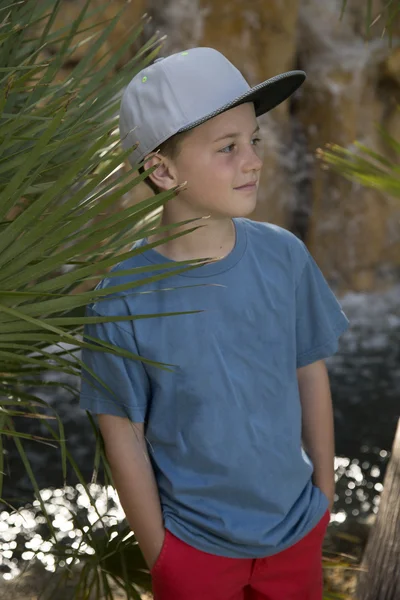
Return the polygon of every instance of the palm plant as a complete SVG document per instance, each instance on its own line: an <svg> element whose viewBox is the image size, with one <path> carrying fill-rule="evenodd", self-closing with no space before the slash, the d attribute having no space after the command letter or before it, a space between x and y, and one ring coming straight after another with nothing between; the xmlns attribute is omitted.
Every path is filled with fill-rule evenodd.
<svg viewBox="0 0 400 600"><path fill-rule="evenodd" d="M396 198L400 198L400 167L394 162L382 154L377 152L355 140L351 148L345 148L336 144L326 144L325 149L318 150L317 154L327 167L328 165L348 179L358 183L366 187L374 188ZM400 155L400 143L395 139L384 129L380 127L380 132L382 139L386 146L396 153L396 155Z"/></svg>
<svg viewBox="0 0 400 600"><path fill-rule="evenodd" d="M136 176L122 168L128 153L120 149L117 119L121 91L135 73L154 60L163 40L155 34L114 74L113 67L130 50L143 31L144 19L132 26L116 50L101 52L122 14L91 26L90 19L103 8L90 9L91 0L86 0L74 23L53 28L61 2L52 0L14 1L0 8L0 113L0 297L0 499L3 486L3 439L15 443L47 524L57 562L68 559L69 569L80 556L86 558L75 593L75 598L88 598L92 590L112 598L107 576L110 567L115 570L111 576L119 582L124 574L124 587L129 598L138 598L138 584L149 587L149 577L134 538L123 531L115 538L116 528L103 528L100 539L92 523L86 521L87 531L73 514L75 527L81 528L81 541L95 549L94 557L60 543L36 480L34 470L24 446L26 439L59 447L64 484L68 465L72 467L98 517L102 519L90 490L65 442L63 423L56 413L50 418L51 406L38 395L26 392L28 386L51 389L65 384L47 380L46 373L53 371L78 377L82 365L76 349L95 346L82 338L83 324L105 320L84 317L85 306L105 293L92 287L113 265L144 250L131 248L134 241L144 237L148 231L163 233L165 241L181 235L157 226L157 212L176 190L150 197L127 208L115 207L150 171ZM18 429L17 420L21 415L41 420L49 436L33 436ZM93 481L102 462L108 482L113 482L97 429L88 412L97 438ZM82 43L86 46L85 56L62 81L58 77L61 67ZM136 355L105 344L103 350L138 359ZM158 265L162 273L145 281L168 277L168 264ZM193 268L194 261L180 262L182 270ZM133 283L117 287L121 291L133 288ZM45 52L50 46L58 48L57 54ZM2 497L2 504L16 509ZM153 315L138 315L130 318L147 318ZM136 570L132 578L132 564Z"/></svg>

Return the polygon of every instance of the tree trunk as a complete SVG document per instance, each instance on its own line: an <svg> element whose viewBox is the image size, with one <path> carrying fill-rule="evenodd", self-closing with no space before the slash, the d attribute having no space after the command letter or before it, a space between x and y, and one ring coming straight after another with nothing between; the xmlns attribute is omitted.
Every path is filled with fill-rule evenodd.
<svg viewBox="0 0 400 600"><path fill-rule="evenodd" d="M384 486L376 521L371 531L363 557L361 573L359 579L356 596L358 600L400 600L400 594L400 420L399 420L390 460L384 480Z"/></svg>

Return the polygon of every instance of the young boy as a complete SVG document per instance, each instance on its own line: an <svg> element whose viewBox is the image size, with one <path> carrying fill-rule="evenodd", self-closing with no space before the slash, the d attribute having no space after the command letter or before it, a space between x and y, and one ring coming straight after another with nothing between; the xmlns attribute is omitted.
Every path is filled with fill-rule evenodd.
<svg viewBox="0 0 400 600"><path fill-rule="evenodd" d="M105 279L98 287L110 289L110 296L88 306L87 314L94 316L157 314L168 312L201 311L191 314L87 325L85 333L140 355L144 360L130 360L105 352L83 352L83 361L118 395L118 402L106 391L93 386L87 372L82 382L81 406L96 413L119 498L150 570L155 600L322 600L322 544L334 497L334 432L329 381L324 359L337 351L339 336L348 328L348 320L305 245L289 231L269 223L254 222L245 217L254 210L262 163L256 118L286 99L304 82L303 71L286 72L251 89L238 70L221 53L209 48L195 48L158 60L133 78L123 94L120 117L121 135L125 149L140 143L130 156L131 165L158 166L148 178L153 190L170 190L185 181L187 186L165 205L161 222L166 225L207 216L198 229L118 264L121 275ZM173 267L167 279L134 287L131 294L113 292L113 286L146 277L150 274L124 275L123 270L154 265L154 276L163 262ZM189 271L174 274L174 261L216 258ZM150 360L175 365L169 370L157 369ZM137 245L161 240L155 234Z"/></svg>

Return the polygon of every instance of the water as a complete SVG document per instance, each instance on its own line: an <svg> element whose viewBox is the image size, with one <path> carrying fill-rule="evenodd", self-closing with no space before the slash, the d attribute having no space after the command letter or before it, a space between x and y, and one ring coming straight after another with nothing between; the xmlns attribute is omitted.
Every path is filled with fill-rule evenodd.
<svg viewBox="0 0 400 600"><path fill-rule="evenodd" d="M22 563L37 558L49 572L54 572L56 567L55 539L49 535L49 530L38 499L25 505L18 513L11 514L7 511L0 512L0 531L1 559L0 566L4 580L11 580L20 574ZM79 565L82 559L95 553L88 533L91 525L93 532L101 530L102 525L94 507L90 503L82 483L75 486L66 486L60 489L41 488L41 496L54 529L58 546L78 553L81 558L74 559L74 564ZM123 523L124 515L115 491L110 485L106 487L96 484L89 484L89 490L107 528ZM71 556L60 562L61 567L73 563ZM80 523L79 529L73 521L72 513L77 515L73 518Z"/></svg>
<svg viewBox="0 0 400 600"><path fill-rule="evenodd" d="M351 323L350 329L342 336L338 353L327 360L335 412L337 497L332 519L338 525L349 519L365 521L378 510L382 484L399 416L400 378L400 285L386 293L349 294L340 300ZM7 580L17 576L24 561L29 560L38 552L37 557L49 571L55 570L56 562L52 553L53 543L38 502L34 497L31 485L12 440L6 440L4 496L14 507L26 507L18 514L12 514L7 505L0 506L0 571ZM64 546L75 549L79 546L82 557L93 552L90 544L73 525L69 509L76 510L83 532L89 523L100 529L101 525L93 508L89 505L86 494L69 468L67 478L68 486L63 487L58 449L32 442L24 442L48 511L53 515L52 522L58 539ZM87 481L91 480L94 455L94 434L85 413L78 406L78 399L65 389L59 388L56 392L40 394L57 410L64 424L68 447ZM90 487L100 514L108 513L105 522L107 526L122 524L124 515L114 491L101 485L103 481L101 472L98 482ZM42 424L32 419L20 418L18 429L48 437L48 433ZM71 378L53 374L52 379L74 383Z"/></svg>
<svg viewBox="0 0 400 600"><path fill-rule="evenodd" d="M400 286L396 287L384 294L379 293L359 294L351 293L342 299L342 305L352 325L341 339L340 351L326 362L330 372L336 430L336 451L338 456L336 473L338 480L337 491L338 497L335 507L337 513L335 517L339 522L345 518L365 519L378 510L382 484L400 413Z"/></svg>

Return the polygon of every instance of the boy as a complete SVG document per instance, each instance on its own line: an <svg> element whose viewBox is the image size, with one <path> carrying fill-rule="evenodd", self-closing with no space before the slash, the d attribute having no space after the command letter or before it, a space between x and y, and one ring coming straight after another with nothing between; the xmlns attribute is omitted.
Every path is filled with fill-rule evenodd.
<svg viewBox="0 0 400 600"><path fill-rule="evenodd" d="M187 272L169 275L167 280L135 286L133 295L116 293L87 307L91 316L201 311L197 313L86 326L87 333L151 360L174 365L172 372L154 367L150 362L128 360L103 352L83 352L83 360L118 396L118 403L106 391L92 388L88 374L82 382L81 406L98 414L99 425L121 503L149 567L155 600L322 600L322 544L334 497L334 446L332 406L326 366L323 359L337 351L339 336L348 328L348 320L304 244L290 232L272 224L255 222L246 218L255 207L262 160L256 118L289 97L306 78L302 71L287 72L252 88L224 56L211 48L194 48L157 61L135 76L124 92L119 119L124 148L140 143L130 156L131 165L158 166L148 178L153 190L171 190L184 181L188 183L164 208L162 224L167 225L193 218L208 217L201 228L120 263L113 271L154 265L154 273L160 264L202 258L218 258ZM99 283L102 289L148 275L122 275ZM155 234L137 245L161 240Z"/></svg>

